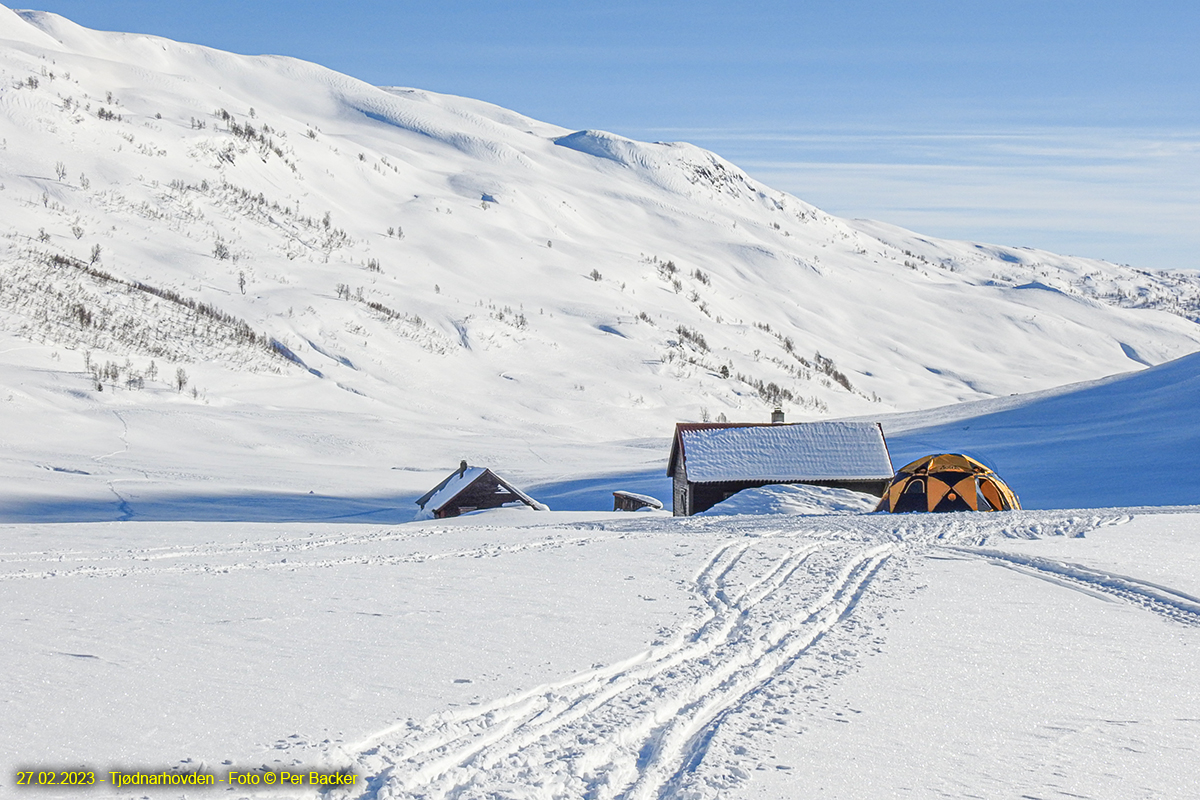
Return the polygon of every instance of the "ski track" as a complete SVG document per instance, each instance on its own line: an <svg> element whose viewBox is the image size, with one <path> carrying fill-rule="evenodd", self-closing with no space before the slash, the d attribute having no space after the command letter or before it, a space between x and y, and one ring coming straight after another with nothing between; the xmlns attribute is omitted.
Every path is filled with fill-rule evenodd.
<svg viewBox="0 0 1200 800"><path fill-rule="evenodd" d="M1104 598L1116 598L1176 622L1200 627L1200 598L1156 583L1068 562L989 549L952 547L946 549L980 558L1030 576L1040 578L1083 593Z"/></svg>
<svg viewBox="0 0 1200 800"><path fill-rule="evenodd" d="M763 688L803 659L816 643L847 619L885 565L897 553L948 550L976 556L976 548L996 540L1083 536L1089 530L1130 521L1124 513L1054 513L975 516L966 524L954 517L853 516L798 520L795 530L778 530L778 521L751 520L720 524L704 520L679 520L675 524L698 533L721 532L730 538L713 550L693 579L693 590L701 603L694 619L668 644L650 648L626 660L467 709L441 713L423 721L406 720L341 751L364 779L357 790L342 790L338 797L371 800L409 798L461 800L504 797L651 800L692 795L692 781L723 726L753 703ZM626 531L656 532L663 524L625 525ZM613 525L588 524L582 529L613 532Z"/></svg>
<svg viewBox="0 0 1200 800"><path fill-rule="evenodd" d="M745 729L767 686L796 666L822 657L817 642L830 635L861 637L859 621L838 630L889 563L908 563L900 554L983 559L1099 597L1127 602L1183 624L1200 625L1200 599L1164 586L1087 567L993 549L1000 540L1082 536L1094 528L1126 523L1132 517L1116 512L1017 512L960 519L957 515L915 516L854 515L800 518L781 528L779 519L655 520L516 526L537 537L515 542L503 526L461 526L456 535L496 540L454 548L444 528L402 526L115 550L102 548L0 553L0 580L111 577L417 563L452 558L492 558L529 551L675 533L707 535L717 542L693 575L694 611L675 636L621 661L477 705L444 711L424 720L404 720L354 743L323 751L328 765L348 766L361 777L358 785L325 795L342 800L520 798L585 798L589 800L645 800L712 795L717 788L704 777L729 759L730 737ZM730 767L726 779L744 781L746 774ZM382 552L383 547L410 547L411 553ZM370 550L342 554L328 548Z"/></svg>
<svg viewBox="0 0 1200 800"><path fill-rule="evenodd" d="M408 722L377 734L356 746L356 769L367 777L361 798L470 798L503 796L504 787L522 786L529 797L645 800L672 795L676 784L702 761L708 745L727 712L800 657L845 616L898 545L890 542L865 546L763 537L726 543L715 549L694 579L695 590L704 604L694 624L665 646L650 649L623 662L590 671L473 709L438 715L422 723ZM757 563L780 547L759 575L744 576L752 554ZM374 779L387 772L387 782Z"/></svg>
<svg viewBox="0 0 1200 800"><path fill-rule="evenodd" d="M140 566L136 565L104 567L89 564L68 568L31 571L25 569L0 573L0 581L13 580L86 577L90 578L144 576L158 574L210 574L260 570L286 570L331 568L349 566L381 566L427 562L453 558L489 558L526 551L584 544L594 541L594 537L572 537L554 536L534 541L514 544L487 544L470 548L437 552L418 552L402 555L377 554L299 561L289 559L242 561L222 564L202 563L191 563L168 566ZM254 552L276 554L290 551L283 546L266 551L258 550ZM204 552L192 555L212 556L225 554L218 552ZM144 557L142 561L152 561L153 557Z"/></svg>
<svg viewBox="0 0 1200 800"><path fill-rule="evenodd" d="M166 573L195 574L258 570L288 570L356 565L382 565L434 561L449 558L474 558L493 557L530 550L591 543L601 538L647 535L639 532L612 531L584 536L565 536L559 533L531 541L514 543L486 543L474 547L440 551L416 551L400 555L378 553L330 558L303 558L329 548L391 545L424 540L435 542L445 532L442 528L394 529L384 528L370 531L296 537L279 536L267 539L229 543L210 543L110 550L65 549L49 551L0 552L0 581L14 580L82 577L117 577ZM456 529L469 532L495 530L492 526Z"/></svg>

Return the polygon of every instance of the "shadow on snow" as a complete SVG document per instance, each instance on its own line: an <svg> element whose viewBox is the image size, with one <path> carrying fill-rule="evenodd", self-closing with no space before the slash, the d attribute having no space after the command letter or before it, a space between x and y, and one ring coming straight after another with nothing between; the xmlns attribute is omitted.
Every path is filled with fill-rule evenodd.
<svg viewBox="0 0 1200 800"><path fill-rule="evenodd" d="M241 495L162 495L131 499L30 498L10 500L0 504L0 523L137 521L378 523L393 524L411 521L417 510L413 496L367 497L339 497L311 494L254 493Z"/></svg>
<svg viewBox="0 0 1200 800"><path fill-rule="evenodd" d="M539 501L547 504L552 510L574 511L612 510L614 491L622 490L650 496L663 502L665 508L671 509L672 480L661 468L650 471L626 473L583 478L535 485L527 488L528 493Z"/></svg>
<svg viewBox="0 0 1200 800"><path fill-rule="evenodd" d="M412 521L419 509L415 506L416 494L372 497L344 497L306 493L302 494L261 492L232 495L170 494L104 498L36 497L12 497L0 504L0 523L64 523L120 521L265 522L300 522L397 524ZM670 506L671 480L656 470L547 483L528 487L528 493L554 510L571 511L612 510L612 491L619 489L654 496Z"/></svg>

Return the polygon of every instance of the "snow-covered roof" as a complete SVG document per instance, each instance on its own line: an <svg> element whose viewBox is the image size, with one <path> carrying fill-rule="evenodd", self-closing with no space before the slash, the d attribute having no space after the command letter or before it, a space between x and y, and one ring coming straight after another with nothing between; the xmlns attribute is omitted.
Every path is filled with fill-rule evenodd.
<svg viewBox="0 0 1200 800"><path fill-rule="evenodd" d="M662 509L663 503L659 500L651 496L623 490L617 490L613 492L614 496L620 496L630 498L645 504L656 509Z"/></svg>
<svg viewBox="0 0 1200 800"><path fill-rule="evenodd" d="M475 467L468 467L464 470L457 470L427 494L415 502L422 508L431 512L436 511L485 472L485 468Z"/></svg>
<svg viewBox="0 0 1200 800"><path fill-rule="evenodd" d="M466 466L456 470L427 494L415 501L422 509L414 518L420 520L433 518L434 513L440 510L459 494L488 472L501 485L511 492L521 502L537 510L549 510L548 506L537 501L502 478L486 468Z"/></svg>
<svg viewBox="0 0 1200 800"><path fill-rule="evenodd" d="M809 423L762 425L678 425L671 461L672 471L678 458L683 457L689 482L701 483L748 480L755 481L854 480L890 479L894 473L880 426L874 423L854 422L813 422Z"/></svg>

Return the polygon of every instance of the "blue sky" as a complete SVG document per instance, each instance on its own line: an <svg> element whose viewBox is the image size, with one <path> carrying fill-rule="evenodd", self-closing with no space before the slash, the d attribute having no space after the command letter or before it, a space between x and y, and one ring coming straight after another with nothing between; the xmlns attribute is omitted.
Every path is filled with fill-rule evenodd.
<svg viewBox="0 0 1200 800"><path fill-rule="evenodd" d="M1192 0L1090 0L758 2L492 2L250 1L44 0L39 6L92 28L145 32L249 54L278 53L308 59L379 85L404 85L480 98L568 128L601 128L644 140L688 140L717 151L764 181L839 215L878 218L930 234L1038 247L1148 267L1200 268L1200 4Z"/></svg>

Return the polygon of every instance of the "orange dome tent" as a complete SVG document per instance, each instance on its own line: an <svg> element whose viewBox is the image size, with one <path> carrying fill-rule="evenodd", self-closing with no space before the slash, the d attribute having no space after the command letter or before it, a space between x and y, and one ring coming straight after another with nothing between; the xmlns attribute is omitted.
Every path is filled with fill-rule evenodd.
<svg viewBox="0 0 1200 800"><path fill-rule="evenodd" d="M899 469L885 493L876 510L896 513L913 512L989 511L1021 509L1018 497L992 470L972 458L959 454L941 454L920 458Z"/></svg>

